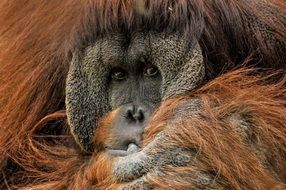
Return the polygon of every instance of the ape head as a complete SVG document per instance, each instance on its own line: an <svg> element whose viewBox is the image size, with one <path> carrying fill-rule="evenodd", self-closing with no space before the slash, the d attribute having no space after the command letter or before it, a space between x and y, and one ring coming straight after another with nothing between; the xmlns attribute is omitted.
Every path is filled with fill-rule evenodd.
<svg viewBox="0 0 286 190"><path fill-rule="evenodd" d="M154 156L149 156L152 160L148 165L156 174L161 165L154 165L158 158L168 165L173 155L180 152L178 147L187 148L193 145L205 145L205 149L200 149L203 163L195 164L180 171L175 168L172 173L165 178L151 176L151 180L160 180L164 186L172 182L176 183L174 176L183 176L180 181L194 183L193 175L188 175L209 167L211 179L219 177L212 171L216 169L238 189L244 189L247 180L252 188L264 183L271 184L263 189L271 189L273 183L267 183L267 179L276 178L276 174L286 176L280 171L285 171L285 117L285 90L268 85L274 79L264 78L265 89L257 88L257 78L251 84L253 74L237 75L229 70L242 66L246 59L248 65L255 68L285 69L286 63L286 6L284 0L214 0L210 1L194 0L132 0L42 1L2 0L0 4L0 85L0 167L3 174L0 180L0 189L85 189L89 187L84 176L91 171L109 171L98 167L94 169L91 165L98 155L82 155L82 150L89 153L101 146L108 149L114 154L125 155L140 145L142 132L147 123L149 128L165 128L171 122L170 128L175 128L166 136L178 138L168 141L158 140L161 147L149 149ZM195 88L201 89L201 84L213 80L215 85L206 86L199 96L208 109L213 106L213 102L222 104L221 109L209 109L198 123L185 123L185 119L192 119L190 106L183 101L182 111L175 113L179 122L174 124L173 114L178 105L168 106L161 101L180 94L178 101ZM225 118L231 115L236 109L238 114L253 110L249 129L259 125L265 132L251 133L251 143L234 141L235 137L239 137L241 127L238 131L235 123L234 130L225 131ZM258 164L265 161L263 154L278 160L277 169L275 163L269 162L269 168ZM110 133L97 134L99 126L109 126ZM98 119L107 114L115 114L103 125ZM221 145L226 145L225 157L221 155ZM229 72L224 81L216 76ZM112 141L105 141L109 134L116 136ZM156 113L160 113L157 120L152 112L158 107ZM60 122L67 114L68 124ZM105 166L100 159L95 166ZM93 174L89 184L96 184ZM174 150L168 146L172 143L177 145ZM202 136L208 143L203 143L198 134ZM256 140L266 145L256 146ZM136 154L123 157L114 159L125 159ZM92 137L95 130L95 140L93 145ZM205 101L209 94L210 98L209 104ZM228 189L223 182L221 189ZM214 124L219 124L218 128L213 128ZM253 134L258 134L257 138L252 138ZM283 151L279 151L276 147L282 147ZM241 88L246 83L247 89ZM237 108L232 107L236 101ZM74 138L80 146L75 145ZM68 132L71 127L72 135ZM200 128L193 128L194 124ZM272 173L273 166L276 173ZM188 101L194 98L189 96Z"/></svg>
<svg viewBox="0 0 286 190"><path fill-rule="evenodd" d="M204 82L238 65L252 54L253 63L259 66L272 68L277 67L286 67L283 60L284 54L284 46L279 35L270 34L269 26L274 27L271 18L265 17L251 9L256 6L245 5L242 1L232 5L222 1L211 2L183 1L178 2L157 0L153 1L144 0L136 1L119 1L97 1L83 6L83 10L86 14L79 19L79 23L72 36L76 39L75 48L67 77L66 94L66 105L69 124L73 134L82 148L86 151L92 151L94 147L91 139L99 118L115 109L119 109L115 130L120 137L117 146L111 148L126 150L130 143L140 144L141 135L146 124L155 107L164 99L190 91L199 86ZM261 3L260 7L267 7L267 3ZM226 14L231 10L232 14ZM257 64L260 59L264 60ZM274 23L280 25L284 23Z"/></svg>
<svg viewBox="0 0 286 190"><path fill-rule="evenodd" d="M92 142L93 132L97 124L99 118L111 111L117 109L117 116L115 120L112 134L116 134L117 141L113 146L107 148L124 151L127 151L128 145L133 144L140 146L142 139L142 134L148 120L154 109L160 102L168 97L181 94L187 91L195 88L203 82L205 72L202 53L199 45L195 39L191 41L183 36L175 33L170 34L151 32L116 33L103 36L87 47L81 52L75 53L72 60L67 80L66 95L66 101L68 120L74 135L84 150L92 150Z"/></svg>

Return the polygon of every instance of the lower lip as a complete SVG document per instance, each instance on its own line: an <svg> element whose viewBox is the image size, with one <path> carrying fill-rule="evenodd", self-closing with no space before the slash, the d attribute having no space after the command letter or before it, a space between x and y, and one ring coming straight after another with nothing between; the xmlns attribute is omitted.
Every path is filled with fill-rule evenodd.
<svg viewBox="0 0 286 190"><path fill-rule="evenodd" d="M127 150L110 149L107 149L106 152L111 155L116 156L125 156L135 153L139 151L139 147L135 144L134 143L130 143L128 146Z"/></svg>

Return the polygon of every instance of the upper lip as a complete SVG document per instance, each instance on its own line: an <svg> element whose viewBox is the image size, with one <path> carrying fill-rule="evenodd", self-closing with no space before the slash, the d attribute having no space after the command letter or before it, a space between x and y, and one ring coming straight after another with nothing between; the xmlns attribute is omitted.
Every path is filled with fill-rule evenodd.
<svg viewBox="0 0 286 190"><path fill-rule="evenodd" d="M113 149L110 148L106 149L106 152L111 155L116 156L127 156L128 154L127 150L117 149Z"/></svg>
<svg viewBox="0 0 286 190"><path fill-rule="evenodd" d="M138 152L136 151L140 148L139 147L136 143L130 143L126 149L115 148L111 147L107 147L105 148L107 153L112 154L110 155L121 156L126 156L135 152ZM133 150L132 148L131 150L132 147L129 146L133 145L135 145L135 147L133 146Z"/></svg>

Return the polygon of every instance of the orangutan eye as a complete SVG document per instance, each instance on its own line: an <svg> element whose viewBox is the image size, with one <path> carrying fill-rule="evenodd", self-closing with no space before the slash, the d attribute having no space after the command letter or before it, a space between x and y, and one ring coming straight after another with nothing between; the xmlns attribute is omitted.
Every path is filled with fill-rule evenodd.
<svg viewBox="0 0 286 190"><path fill-rule="evenodd" d="M116 68L112 70L111 73L111 77L114 81L115 80L119 81L124 80L126 79L128 75L126 71L120 68Z"/></svg>
<svg viewBox="0 0 286 190"><path fill-rule="evenodd" d="M144 75L148 77L153 77L157 76L159 72L158 68L152 65L148 66L144 69Z"/></svg>

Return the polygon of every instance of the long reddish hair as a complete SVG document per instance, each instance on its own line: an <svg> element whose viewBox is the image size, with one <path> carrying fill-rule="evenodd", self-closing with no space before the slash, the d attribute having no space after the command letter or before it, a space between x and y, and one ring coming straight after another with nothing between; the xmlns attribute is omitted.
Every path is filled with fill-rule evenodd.
<svg viewBox="0 0 286 190"><path fill-rule="evenodd" d="M191 38L195 37L199 38L209 65L209 73L220 73L228 62L233 67L251 55L257 66L273 68L285 68L286 26L286 6L283 0L262 1L254 0L230 0L226 1L216 0L208 2L199 0L182 0L175 2L171 0L142 0L135 4L130 0L116 0L112 1L98 0L84 0L77 2L72 0L52 1L43 1L1 0L0 5L0 147L0 166L3 172L2 181L15 185L48 184L52 186L52 182L48 183L50 178L41 178L46 175L40 171L45 171L51 176L55 173L54 183L56 188L67 187L63 184L59 185L55 178L60 178L64 183L80 174L72 171L80 168L87 158L82 154L70 134L66 125L64 112L65 108L65 80L73 50L80 50L99 36L112 31L152 30L161 31L180 31ZM44 165L37 163L41 159L45 161Z"/></svg>

